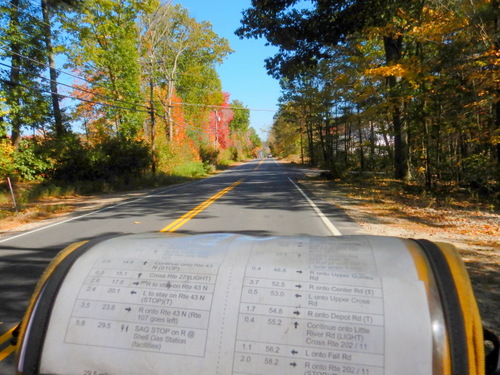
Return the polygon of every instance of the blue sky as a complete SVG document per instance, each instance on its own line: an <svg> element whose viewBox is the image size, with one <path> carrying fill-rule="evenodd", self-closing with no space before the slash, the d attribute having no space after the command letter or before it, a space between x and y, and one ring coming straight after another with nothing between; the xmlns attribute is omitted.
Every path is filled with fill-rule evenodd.
<svg viewBox="0 0 500 375"><path fill-rule="evenodd" d="M264 59L275 54L276 49L265 45L265 40L245 39L241 40L233 33L240 25L242 11L249 8L251 4L250 0L175 0L174 4L180 4L189 11L190 16L195 18L199 21L208 21L212 23L213 29L219 36L228 39L231 47L235 52L227 57L223 64L217 69L222 82L223 90L231 95L230 100L238 99L250 110L251 124L263 141L267 139L267 131L270 130L280 94L280 89L278 81L268 75L264 65Z"/></svg>

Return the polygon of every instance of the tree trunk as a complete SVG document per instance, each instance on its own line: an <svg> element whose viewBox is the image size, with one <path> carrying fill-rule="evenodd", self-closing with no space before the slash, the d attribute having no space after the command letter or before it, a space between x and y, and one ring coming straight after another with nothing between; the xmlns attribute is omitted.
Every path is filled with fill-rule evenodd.
<svg viewBox="0 0 500 375"><path fill-rule="evenodd" d="M47 0L41 0L41 7L44 21L43 25L45 41L47 50L47 55L49 64L50 86L52 101L52 106L55 125L54 129L57 138L61 137L64 134L66 130L63 123L59 100L57 84L57 72L55 66L55 62L52 41L50 17Z"/></svg>
<svg viewBox="0 0 500 375"><path fill-rule="evenodd" d="M314 149L314 144L313 129L310 123L310 121L305 120L306 126L306 130L308 142L309 160L310 165L316 166L316 163Z"/></svg>
<svg viewBox="0 0 500 375"><path fill-rule="evenodd" d="M370 126L370 169L374 169L376 163L375 162L375 147L376 139L375 134L374 123L371 119L369 122Z"/></svg>
<svg viewBox="0 0 500 375"><path fill-rule="evenodd" d="M422 120L422 124L424 132L423 137L424 143L423 141L425 156L424 154L425 180L425 187L427 191L431 191L432 187L432 174L431 155L430 151L431 145L430 138L431 138L429 130L429 125L425 117Z"/></svg>
<svg viewBox="0 0 500 375"><path fill-rule="evenodd" d="M13 40L10 43L10 48L12 52L11 62L10 81L11 86L9 91L10 95L9 100L11 102L11 106L17 109L11 112L10 116L12 129L11 130L11 142L13 146L17 148L19 145L21 137L21 131L22 123L21 114L19 109L21 105L20 100L20 88L21 49L20 45L17 41ZM12 0L11 3L11 20L10 18L11 29L18 31L20 27L19 18L19 0Z"/></svg>
<svg viewBox="0 0 500 375"><path fill-rule="evenodd" d="M357 106L357 119L359 143L360 161L360 168L363 172L365 169L365 165L364 150L363 139L362 122L359 116L360 113L359 106Z"/></svg>
<svg viewBox="0 0 500 375"><path fill-rule="evenodd" d="M410 180L409 165L408 128L402 116L402 101L397 92L401 77L391 76L387 79L389 87L389 98L392 109L392 118L394 133L394 174L396 179L405 180ZM386 63L389 65L397 62L401 59L403 43L402 36L396 36L393 35L384 37L384 46L386 58Z"/></svg>
<svg viewBox="0 0 500 375"><path fill-rule="evenodd" d="M498 75L496 75L497 81L496 87L494 93L493 108L493 126L494 132L500 132L500 83L498 83ZM494 49L498 57L498 53L500 50L500 17L496 11L493 21L493 33L494 37L493 44ZM498 172L500 175L500 143L496 143L496 156L498 167ZM490 3L493 10L498 9L499 5L499 0L494 0Z"/></svg>

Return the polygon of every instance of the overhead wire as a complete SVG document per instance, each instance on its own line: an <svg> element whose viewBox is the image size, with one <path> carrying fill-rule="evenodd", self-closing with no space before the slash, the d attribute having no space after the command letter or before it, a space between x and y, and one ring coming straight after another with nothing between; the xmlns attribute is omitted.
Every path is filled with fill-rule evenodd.
<svg viewBox="0 0 500 375"><path fill-rule="evenodd" d="M86 99L60 93L45 89L40 89L41 92L49 94L53 94L57 95L62 98L67 98L84 102L93 104L97 104L110 107L138 112L151 113L150 109L147 107L143 107L144 109L134 109L104 102L100 102ZM32 86L28 86L18 82L14 82L0 78L0 82L1 81L9 85L13 85L22 87L31 90L34 88ZM37 77L47 80L49 80L48 78L40 76ZM0 64L1 65L9 67L8 65L1 63Z"/></svg>
<svg viewBox="0 0 500 375"><path fill-rule="evenodd" d="M146 108L147 110L140 109L138 110L107 103L94 101L63 94L46 91L43 92L59 95L61 97L68 98L85 102L104 105L134 111L151 112L150 107L144 106L107 96L103 94L92 92L81 88L75 85L70 85L44 77L40 75L35 75L39 78L53 82L59 85L71 88L83 92L116 102L130 105L137 108ZM276 112L276 109L261 109L218 105L214 105L202 103L196 103L176 102L171 105L192 106L238 110L261 111ZM0 45L0 48L9 54L14 55L32 62L45 68L52 69L49 65L33 59L29 57L10 50ZM72 74L60 69L53 68L57 73L64 74L95 86L104 87L79 76ZM29 13L27 14L38 22L51 26L51 25ZM197 74L185 72L178 72L177 74L195 76L199 76L202 74ZM41 52L46 52L32 46L30 47ZM19 10L24 12L25 10L13 5ZM28 88L30 87L27 86L19 84L21 86ZM24 44L29 45L27 42L21 41ZM7 65L2 63L3 66L10 67ZM205 89L205 91L210 91L209 89Z"/></svg>
<svg viewBox="0 0 500 375"><path fill-rule="evenodd" d="M26 14L30 17L35 20L41 24L44 24L50 27L52 26L43 20L38 18L31 14L31 13L28 12L24 14ZM27 9L23 9L17 5L16 5L11 2L9 5L9 7L13 7L22 12L26 12ZM34 5L28 2L29 6L30 5L37 10L38 6L34 6Z"/></svg>
<svg viewBox="0 0 500 375"><path fill-rule="evenodd" d="M226 108L236 110L264 111L273 112L277 111L273 109L262 109L241 107L237 107L218 105L214 105L202 103L192 103L178 102L176 103L171 103L176 105L193 106L216 108ZM103 94L95 93L78 87L73 85L68 85L58 81L55 81L56 84L68 87L84 92L88 93L108 99L121 103L131 105L135 107L143 108L143 106L139 105L119 99L112 98ZM46 68L50 68L50 66L46 64L36 60L24 55L17 53L0 46L0 50L1 49L10 54L15 55L19 57L35 63ZM58 69L55 70L59 72L62 72L73 77L80 79L88 83L95 84L85 79L66 72L61 71ZM51 79L38 75L38 77L46 80L53 81ZM67 97L70 98L79 99L68 95L64 95ZM100 85L96 86L104 88L104 86ZM1 64L5 66L5 64Z"/></svg>
<svg viewBox="0 0 500 375"><path fill-rule="evenodd" d="M264 111L275 112L278 110L272 109L260 109L254 108L238 107L230 106L218 105L214 105L198 103L194 103L176 102L171 103L174 104L189 106L199 106L215 108L230 109L235 110L239 110L260 111Z"/></svg>
<svg viewBox="0 0 500 375"><path fill-rule="evenodd" d="M74 85L70 85L57 81L50 79L38 74L33 74L37 77L51 82L55 82L56 84L71 88L74 90L76 90L87 93L117 102L130 105L134 107L144 108L144 106L129 102L119 99L113 98L103 94L93 92L86 90ZM7 50L0 45L0 49L18 56L22 58L38 64L46 68L49 68L49 65L40 62L23 55ZM71 95L65 95L66 97L76 99L80 98L69 96ZM11 67L10 66L0 62L0 64L7 67ZM101 85L96 85L99 87L106 88ZM54 93L60 95L64 94Z"/></svg>

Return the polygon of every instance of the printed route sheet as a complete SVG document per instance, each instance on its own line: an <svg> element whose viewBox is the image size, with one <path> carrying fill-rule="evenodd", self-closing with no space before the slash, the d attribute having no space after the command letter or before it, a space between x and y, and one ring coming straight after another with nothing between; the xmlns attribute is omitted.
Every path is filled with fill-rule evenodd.
<svg viewBox="0 0 500 375"><path fill-rule="evenodd" d="M70 269L55 300L42 354L40 373L63 375L187 374L238 374L337 375L432 374L432 351L431 328L426 291L418 277L405 240L385 237L279 237L257 238L226 234L173 237L156 234L117 237L100 243L83 254Z"/></svg>

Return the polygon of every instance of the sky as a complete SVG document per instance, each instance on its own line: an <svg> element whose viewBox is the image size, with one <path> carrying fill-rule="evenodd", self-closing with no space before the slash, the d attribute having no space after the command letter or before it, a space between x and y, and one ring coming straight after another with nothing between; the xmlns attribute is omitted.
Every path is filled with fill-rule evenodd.
<svg viewBox="0 0 500 375"><path fill-rule="evenodd" d="M274 56L277 49L270 46L265 46L265 40L245 39L241 40L233 33L240 25L243 10L248 9L251 5L251 0L174 0L174 4L180 4L189 11L190 16L200 21L209 21L212 25L213 30L221 37L226 38L234 52L226 58L224 62L217 68L222 84L223 91L230 93L230 101L237 99L250 109L250 126L254 128L262 140L266 140L273 121L273 117L277 109L278 99L281 95L278 81L267 74L264 60L268 57Z"/></svg>

